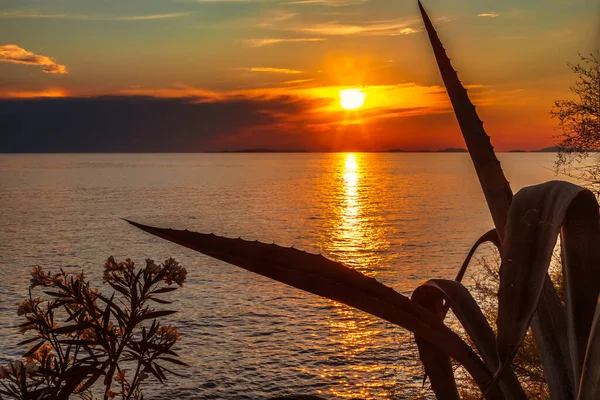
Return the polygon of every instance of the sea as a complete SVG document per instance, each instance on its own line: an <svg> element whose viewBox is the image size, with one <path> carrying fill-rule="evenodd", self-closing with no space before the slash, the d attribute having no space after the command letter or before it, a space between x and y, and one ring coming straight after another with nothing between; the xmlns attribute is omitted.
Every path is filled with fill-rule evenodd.
<svg viewBox="0 0 600 400"><path fill-rule="evenodd" d="M15 327L22 321L15 309L28 292L29 271L37 264L50 271L84 272L102 292L111 292L101 281L104 260L112 255L119 260L130 258L142 266L148 257L158 262L173 257L189 270L184 287L165 298L175 301L170 307L179 312L168 319L182 335L175 349L189 366L174 368L184 377L172 376L162 386L149 381L145 399L261 399L294 394L312 394L328 399L364 398L369 399L429 397L422 385L423 372L410 332L347 306L303 292L144 233L125 222L124 218L150 225L183 229L290 246L337 260L385 283L405 295L430 278L453 278L474 241L493 226L468 153L209 153L199 154L0 154L0 364L19 358L25 350L15 344L24 339ZM513 190L561 177L554 174L555 153L499 153L499 159ZM481 257L493 257L494 250L488 244L479 251L474 268Z"/></svg>

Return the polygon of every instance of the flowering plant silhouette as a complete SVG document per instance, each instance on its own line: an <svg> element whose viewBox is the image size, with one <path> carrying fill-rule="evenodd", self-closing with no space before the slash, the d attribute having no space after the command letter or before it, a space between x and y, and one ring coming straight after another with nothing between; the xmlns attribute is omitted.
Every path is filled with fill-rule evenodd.
<svg viewBox="0 0 600 400"><path fill-rule="evenodd" d="M71 275L62 270L55 274L44 272L41 267L33 267L28 298L19 304L17 313L26 319L19 327L21 334L35 334L18 345L30 345L22 360L0 367L0 395L16 399L66 399L74 393L88 400L101 391L103 399L143 399L141 383L152 377L162 383L168 374L181 375L167 368L165 364L187 366L172 349L181 336L174 326L161 324L160 319L176 312L172 310L156 310L153 304L171 304L159 296L177 290L185 282L187 271L171 257L159 265L147 258L145 268L139 268L129 259L117 263L112 256L104 263L103 283L115 290L109 297L91 286L84 274ZM48 299L34 296L35 289L41 289Z"/></svg>

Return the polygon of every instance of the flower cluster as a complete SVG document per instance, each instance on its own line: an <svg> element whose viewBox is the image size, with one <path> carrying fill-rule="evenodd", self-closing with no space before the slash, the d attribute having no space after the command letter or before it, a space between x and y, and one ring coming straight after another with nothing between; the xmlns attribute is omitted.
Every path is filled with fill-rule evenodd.
<svg viewBox="0 0 600 400"><path fill-rule="evenodd" d="M170 343L181 340L180 334L179 333L176 328L171 325L166 325L158 327L157 336L158 337L164 340L165 342Z"/></svg>
<svg viewBox="0 0 600 400"><path fill-rule="evenodd" d="M33 312L36 307L43 302L45 300L39 297L34 299L23 300L19 305L17 309L17 313L19 316L28 314Z"/></svg>
<svg viewBox="0 0 600 400"><path fill-rule="evenodd" d="M52 281L52 277L50 273L44 274L42 267L38 266L34 266L31 271L30 288L33 288L37 286L49 286Z"/></svg>
<svg viewBox="0 0 600 400"><path fill-rule="evenodd" d="M135 263L130 259L117 263L111 255L107 260L104 265L103 280L105 282L116 282L116 277L122 274L126 271L132 272L134 268Z"/></svg>
<svg viewBox="0 0 600 400"><path fill-rule="evenodd" d="M161 269L164 274L164 280L169 286L174 282L178 284L178 285L182 287L187 275L187 271L184 267L180 266L178 262L172 258L170 258L164 262Z"/></svg>
<svg viewBox="0 0 600 400"><path fill-rule="evenodd" d="M50 272L44 273L41 266L34 266L31 271L30 288L34 288L37 286L41 286L46 287L55 286L58 284L62 284L65 273L63 272L53 275Z"/></svg>

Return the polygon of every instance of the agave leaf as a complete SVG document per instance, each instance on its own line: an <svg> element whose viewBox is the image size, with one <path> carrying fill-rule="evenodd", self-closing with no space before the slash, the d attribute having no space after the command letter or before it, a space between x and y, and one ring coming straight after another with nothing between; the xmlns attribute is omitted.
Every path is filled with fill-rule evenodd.
<svg viewBox="0 0 600 400"><path fill-rule="evenodd" d="M447 89L456 115L480 181L484 194L500 239L503 241L508 212L512 197L512 193L494 153L488 136L483 129L483 124L477 115L476 111L449 60L433 26L419 1L419 5L444 83ZM545 289L539 300L544 304L534 316L532 323L532 329L544 368L547 379L553 398L573 397L566 394L574 388L571 368L563 369L568 365L570 358L561 323L564 319L564 311L559 311L560 302L548 277L544 285Z"/></svg>
<svg viewBox="0 0 600 400"><path fill-rule="evenodd" d="M598 204L593 194L587 190L567 182L554 181L525 188L518 192L511 207L505 240L502 249L502 261L500 272L498 327L498 352L502 363L510 361L521 343L538 304L553 252L561 226L566 226L562 233L566 263L563 267L565 271L569 345L576 383L582 365L585 345L589 336L595 303L600 289L600 271L597 267L600 263L600 238L598 226ZM577 297L589 300L593 295L594 301L583 304ZM585 279L577 278L578 270ZM545 300L539 304L543 308Z"/></svg>
<svg viewBox="0 0 600 400"><path fill-rule="evenodd" d="M600 364L600 300L597 304L587 347L582 373L578 396L578 399L595 399L600 398L600 368L598 367Z"/></svg>
<svg viewBox="0 0 600 400"><path fill-rule="evenodd" d="M215 258L308 292L346 304L405 328L419 336L463 365L472 376L481 389L485 389L491 381L491 372L470 347L435 316L409 299L377 281L339 263L329 260L321 255L312 254L291 248L284 248L276 245L221 237L211 234L202 234L193 232L152 227L129 221L133 225L147 232Z"/></svg>
<svg viewBox="0 0 600 400"><path fill-rule="evenodd" d="M492 242L500 250L501 244L496 229L492 229L481 236L473 245L463 263L455 279L458 282L462 281L467 269L474 254L480 245L487 242ZM436 313L433 305L428 303L433 299L426 299L425 303L421 303L419 298L415 298L413 293L412 299L417 301L431 312ZM439 353L437 361L431 361L430 364L442 366L446 363L443 353ZM415 338L421 354L421 359L423 360L425 346L419 338ZM443 306L441 321L443 321L450 307L448 303ZM425 372L424 381L428 378L427 367ZM439 296L435 296L436 302L440 301ZM433 359L434 355L427 355L426 357ZM441 391L448 392L449 389L441 389Z"/></svg>
<svg viewBox="0 0 600 400"><path fill-rule="evenodd" d="M580 381L581 371L592 323L596 310L596 304L600 288L600 224L598 218L598 205L594 196L589 193L583 193L574 199L568 209L562 226L561 237L563 270L564 276L568 327L569 327L569 341L576 383Z"/></svg>
<svg viewBox="0 0 600 400"><path fill-rule="evenodd" d="M512 199L512 192L501 168L500 163L495 154L489 138L483 127L483 123L479 118L476 111L459 79L431 22L420 1L418 4L436 59L439 69L450 99L478 177L500 240L503 241L509 206Z"/></svg>
<svg viewBox="0 0 600 400"><path fill-rule="evenodd" d="M420 358L424 367L425 373L424 382L428 377L431 383L431 387L438 399L460 399L455 379L451 360L449 356L435 347L419 336L415 334L415 341L418 347ZM425 308L430 312L435 315L443 322L446 314L446 310L444 310L443 299L441 296L432 296L428 291L416 289L411 296L411 300Z"/></svg>
<svg viewBox="0 0 600 400"><path fill-rule="evenodd" d="M574 378L568 341L566 312L562 304L554 286L548 275L546 275L537 308L531 321L532 331L535 343L543 368L551 399L556 400L570 400L574 398L577 392Z"/></svg>
<svg viewBox="0 0 600 400"><path fill-rule="evenodd" d="M471 260L478 247L483 244L487 242L492 242L496 246L499 251L501 247L501 243L496 229L492 229L480 237L474 244L470 250L459 271L455 279L456 281L461 282L465 274Z"/></svg>
<svg viewBox="0 0 600 400"><path fill-rule="evenodd" d="M496 350L496 337L489 323L469 291L459 282L451 280L437 279L432 279L417 288L413 293L412 299L419 298L440 304L444 301L452 310L481 355L485 363L491 371L496 371L499 367L499 363ZM501 389L507 399L522 399L526 398L518 380L511 368L507 367L503 371L498 381Z"/></svg>

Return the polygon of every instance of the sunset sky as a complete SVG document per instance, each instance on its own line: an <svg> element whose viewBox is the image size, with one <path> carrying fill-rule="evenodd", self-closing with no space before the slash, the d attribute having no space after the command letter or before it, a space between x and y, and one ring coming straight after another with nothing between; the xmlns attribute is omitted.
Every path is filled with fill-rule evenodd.
<svg viewBox="0 0 600 400"><path fill-rule="evenodd" d="M353 0L0 0L0 151L197 151L253 148L331 150L435 149L464 146L421 21L416 1ZM463 82L467 86L497 150L533 149L554 145L555 123L548 114L554 100L567 98L574 77L565 64L578 61L577 52L587 54L600 48L600 4L598 0L496 1L456 0L424 0L423 4L432 19ZM339 99L341 89L358 88L366 95L364 106L352 111L341 109Z"/></svg>

